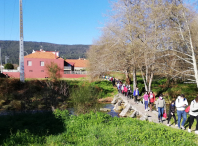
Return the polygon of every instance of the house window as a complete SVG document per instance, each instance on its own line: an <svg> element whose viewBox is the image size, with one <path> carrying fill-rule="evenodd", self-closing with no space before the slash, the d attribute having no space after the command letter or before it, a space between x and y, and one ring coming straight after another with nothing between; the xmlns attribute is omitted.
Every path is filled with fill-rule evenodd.
<svg viewBox="0 0 198 146"><path fill-rule="evenodd" d="M29 72L33 72L33 70L29 70Z"/></svg>
<svg viewBox="0 0 198 146"><path fill-rule="evenodd" d="M42 60L40 63L40 66L44 66L44 62Z"/></svg>
<svg viewBox="0 0 198 146"><path fill-rule="evenodd" d="M27 61L27 65L30 66L32 66L32 61Z"/></svg>
<svg viewBox="0 0 198 146"><path fill-rule="evenodd" d="M41 72L44 72L44 70L41 70Z"/></svg>

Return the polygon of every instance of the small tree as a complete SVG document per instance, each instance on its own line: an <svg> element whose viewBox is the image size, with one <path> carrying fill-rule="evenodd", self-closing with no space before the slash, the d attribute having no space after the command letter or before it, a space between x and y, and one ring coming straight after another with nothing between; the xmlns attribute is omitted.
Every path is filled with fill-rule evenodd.
<svg viewBox="0 0 198 146"><path fill-rule="evenodd" d="M14 69L14 68L13 64L9 63L8 63L4 65L4 68L7 69Z"/></svg>
<svg viewBox="0 0 198 146"><path fill-rule="evenodd" d="M51 62L50 63L46 65L46 68L48 72L48 74L51 79L55 81L59 79L61 77L60 70L61 72L61 68L56 64L57 63Z"/></svg>

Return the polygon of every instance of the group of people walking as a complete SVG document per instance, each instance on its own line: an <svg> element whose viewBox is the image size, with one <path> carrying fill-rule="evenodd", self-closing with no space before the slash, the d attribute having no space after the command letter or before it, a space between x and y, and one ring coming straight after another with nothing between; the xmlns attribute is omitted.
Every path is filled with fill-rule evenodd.
<svg viewBox="0 0 198 146"><path fill-rule="evenodd" d="M185 94L181 94L176 100L172 100L170 105L169 106L169 112L168 117L167 126L170 126L170 124L169 124L172 117L174 118L174 120L175 126L181 129L185 130L185 129L184 125L187 119L187 114L189 111L190 118L189 123L189 127L188 132L191 132L191 128L195 118L197 121L196 127L195 134L198 134L198 96L192 101L189 107L188 106L188 102L184 95ZM165 99L164 99L162 94L160 94L160 95L156 102L156 109L158 112L158 117L159 123L162 122L163 122L162 119L164 112L166 112L166 104ZM154 103L155 99L155 95L151 92L150 91L149 95L147 91L144 95L145 105L145 109L148 108L148 104L147 106L148 100L146 99L148 99L152 100L152 104ZM175 113L176 109L177 111L178 122L177 123ZM183 118L183 120L180 127L180 123L182 118ZM151 106L149 107L152 107L152 105L150 104Z"/></svg>
<svg viewBox="0 0 198 146"><path fill-rule="evenodd" d="M152 91L148 92L146 91L144 94L143 99L145 106L145 111L149 111L148 106L149 102L150 104L150 111L152 111L152 106L154 105L155 99L155 95Z"/></svg>
<svg viewBox="0 0 198 146"><path fill-rule="evenodd" d="M118 81L117 85L117 89L119 93L121 93L125 96L129 97L130 98L132 93L131 86L130 85L126 85L124 84L120 81Z"/></svg>
<svg viewBox="0 0 198 146"><path fill-rule="evenodd" d="M196 127L195 134L198 134L198 96L192 101L189 107L188 106L188 102L184 95L185 94L181 94L176 100L172 100L170 105L169 106L169 112L168 117L167 126L170 126L170 124L169 124L172 117L174 118L174 120L175 126L179 128L184 130L185 129L184 125L187 119L187 113L189 112L190 118L189 123L189 127L188 132L191 132L191 128L195 118L197 121ZM164 112L166 113L166 104L165 99L164 99L162 94L160 94L160 95L156 102L156 109L158 112L158 117L159 123L162 122L163 122L162 119ZM145 92L144 97L143 95L145 107L145 111L148 111L148 105L150 99L150 109L152 112L152 105L154 104L155 100L155 96L152 91L150 92ZM178 122L177 123L175 113L176 109L177 111ZM183 120L180 127L180 123L182 118L183 118ZM189 111L188 110L189 108Z"/></svg>
<svg viewBox="0 0 198 146"><path fill-rule="evenodd" d="M191 128L195 118L197 122L196 127L195 134L198 134L198 96L191 102L190 106L188 106L188 102L184 95L185 94L181 94L176 100L172 100L170 105L169 106L169 112L168 117L167 126L170 126L170 124L169 124L172 117L174 118L174 122L176 127L177 127L184 130L185 129L184 125L187 119L187 114L188 112L190 116L189 121L189 127L188 132L191 132ZM143 96L143 101L145 105L145 111L149 111L149 108L151 112L153 106L155 102L156 104L156 109L158 112L158 119L159 123L162 123L163 122L162 118L165 112L166 115L166 105L165 98L164 100L162 93L156 101L155 95L152 91L148 92L149 91L146 91ZM103 76L103 78L107 79L112 82L113 86L115 86L115 82L117 82L117 86L118 92L128 97L134 97L134 101L137 105L138 104L137 99L139 95L139 91L138 87L135 88L132 95L132 90L130 85L124 84L119 80L114 79L116 78ZM178 122L176 119L176 110L177 112ZM183 119L183 120L181 124L180 124L182 117ZM148 106L150 103L150 107L148 108Z"/></svg>

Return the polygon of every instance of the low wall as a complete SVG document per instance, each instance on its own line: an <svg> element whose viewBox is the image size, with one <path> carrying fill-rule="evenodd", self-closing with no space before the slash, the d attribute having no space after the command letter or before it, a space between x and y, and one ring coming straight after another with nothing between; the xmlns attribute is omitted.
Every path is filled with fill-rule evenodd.
<svg viewBox="0 0 198 146"><path fill-rule="evenodd" d="M7 73L8 77L13 78L20 78L20 72L3 72L4 75L6 75Z"/></svg>
<svg viewBox="0 0 198 146"><path fill-rule="evenodd" d="M77 78L86 77L88 75L82 74L64 74L63 73L62 78Z"/></svg>
<svg viewBox="0 0 198 146"><path fill-rule="evenodd" d="M85 77L88 75L82 74L64 74L60 76L62 77L60 78L78 78ZM3 72L4 76L5 75L7 74L10 78L20 78L20 73L18 72ZM45 76L39 76L38 74L34 74L34 76L26 76L26 75L25 73L25 78L45 78Z"/></svg>

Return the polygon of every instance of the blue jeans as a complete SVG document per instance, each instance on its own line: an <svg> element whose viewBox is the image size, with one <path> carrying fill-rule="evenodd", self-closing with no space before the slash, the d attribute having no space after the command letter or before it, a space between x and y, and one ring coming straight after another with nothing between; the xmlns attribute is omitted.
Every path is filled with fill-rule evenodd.
<svg viewBox="0 0 198 146"><path fill-rule="evenodd" d="M145 109L149 108L148 107L148 101L145 101Z"/></svg>
<svg viewBox="0 0 198 146"><path fill-rule="evenodd" d="M158 107L158 119L161 119L162 120L163 113L164 111L164 107Z"/></svg>
<svg viewBox="0 0 198 146"><path fill-rule="evenodd" d="M183 117L183 120L181 126L184 126L185 123L187 118L187 115L185 111L177 111L178 121L178 126L180 129L180 125L181 117Z"/></svg>

